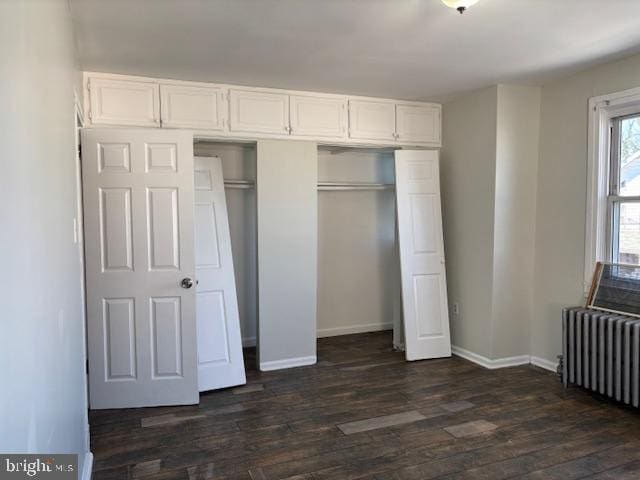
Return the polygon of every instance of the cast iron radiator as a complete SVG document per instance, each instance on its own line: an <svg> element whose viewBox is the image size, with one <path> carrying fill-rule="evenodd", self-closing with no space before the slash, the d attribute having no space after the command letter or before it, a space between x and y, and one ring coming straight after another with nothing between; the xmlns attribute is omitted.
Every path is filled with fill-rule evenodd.
<svg viewBox="0 0 640 480"><path fill-rule="evenodd" d="M640 319L623 315L576 307L563 309L562 328L562 380L565 387L574 384L636 407L640 406Z"/></svg>

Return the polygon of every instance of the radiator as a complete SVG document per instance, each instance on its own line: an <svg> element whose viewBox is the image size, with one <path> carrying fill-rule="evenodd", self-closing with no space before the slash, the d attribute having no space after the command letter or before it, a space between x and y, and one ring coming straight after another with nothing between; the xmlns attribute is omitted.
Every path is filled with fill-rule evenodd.
<svg viewBox="0 0 640 480"><path fill-rule="evenodd" d="M562 328L562 356L561 375L565 387L571 384L577 385L609 397L617 401L637 407L640 405L640 319L626 316L577 307L563 309Z"/></svg>

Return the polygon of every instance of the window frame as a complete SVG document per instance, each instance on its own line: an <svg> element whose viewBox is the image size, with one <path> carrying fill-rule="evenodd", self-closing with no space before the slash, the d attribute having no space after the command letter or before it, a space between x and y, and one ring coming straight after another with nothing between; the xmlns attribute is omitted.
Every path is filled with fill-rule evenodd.
<svg viewBox="0 0 640 480"><path fill-rule="evenodd" d="M589 98L587 186L587 197L585 231L584 284L584 294L587 295L591 286L593 270L597 261L610 262L613 257L614 240L613 235L614 207L619 206L619 196L615 199L609 194L613 191L611 186L615 178L611 171L612 158L611 160L613 132L612 128L614 118L629 116L640 113L640 87L620 92ZM623 197L624 200L633 199L640 201L640 197Z"/></svg>

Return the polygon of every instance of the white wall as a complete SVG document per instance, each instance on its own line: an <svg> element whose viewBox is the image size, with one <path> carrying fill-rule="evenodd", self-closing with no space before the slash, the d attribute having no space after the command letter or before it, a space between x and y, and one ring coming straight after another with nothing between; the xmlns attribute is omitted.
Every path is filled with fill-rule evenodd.
<svg viewBox="0 0 640 480"><path fill-rule="evenodd" d="M538 186L536 217L534 318L532 324L532 354L551 361L561 352L561 307L584 303L583 282L585 234L588 101L590 97L610 93L640 86L640 56L633 56L623 60L599 66L543 86L540 127L540 150L537 180Z"/></svg>
<svg viewBox="0 0 640 480"><path fill-rule="evenodd" d="M441 179L444 237L449 304L459 302L460 315L450 315L452 344L486 357L491 356L491 336L492 294L495 179L497 104L497 87L491 87L467 94L460 98L443 105L443 147L441 153Z"/></svg>
<svg viewBox="0 0 640 480"><path fill-rule="evenodd" d="M397 247L395 243L395 194L393 190L374 191L370 190L352 191L318 191L318 312L317 325L319 337L392 329L394 309L399 302L399 288ZM327 149L320 149L318 157L318 182L353 182L394 183L394 152L362 149L333 152Z"/></svg>
<svg viewBox="0 0 640 480"><path fill-rule="evenodd" d="M498 85L469 93L443 106L443 145L441 165L443 200L443 216L450 306L456 301L460 307L459 315L451 314L452 344L492 360L529 354L534 284L534 245L540 90L536 87Z"/></svg>
<svg viewBox="0 0 640 480"><path fill-rule="evenodd" d="M316 363L317 271L317 146L314 142L271 140L260 140L257 144L257 224L258 242L258 358L261 370L289 367L295 365Z"/></svg>
<svg viewBox="0 0 640 480"><path fill-rule="evenodd" d="M538 157L540 103L540 91L538 87L498 85L495 199L494 222L492 328L492 358L503 358L530 354L530 325L533 317L534 265L536 190L536 181Z"/></svg>
<svg viewBox="0 0 640 480"><path fill-rule="evenodd" d="M244 346L254 346L256 342L257 320L257 259L256 210L255 189L237 189L225 188L230 230L242 337ZM217 156L222 159L223 175L226 180L247 180L255 182L256 174L256 153L255 144L211 143L196 143L194 149L195 155L210 156Z"/></svg>
<svg viewBox="0 0 640 480"><path fill-rule="evenodd" d="M0 143L3 148L0 160L0 250L2 257L0 285L2 311L0 343L0 452L79 453L81 465L88 449L84 354L84 330L81 297L81 271L78 247L74 242L72 230L77 198L75 161L73 88L76 72L70 16L66 0L6 0L0 3L0 48L1 52Z"/></svg>

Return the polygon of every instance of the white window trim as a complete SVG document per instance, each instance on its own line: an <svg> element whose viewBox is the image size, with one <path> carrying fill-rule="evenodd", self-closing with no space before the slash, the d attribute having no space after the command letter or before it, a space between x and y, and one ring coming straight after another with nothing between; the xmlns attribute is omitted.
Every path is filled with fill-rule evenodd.
<svg viewBox="0 0 640 480"><path fill-rule="evenodd" d="M590 288L592 279L593 269L597 261L610 261L607 245L608 216L607 211L607 196L609 184L610 150L609 152L611 118L634 113L640 111L640 87L620 92L589 98L588 151L586 230L584 276L584 291L586 296Z"/></svg>

